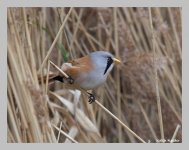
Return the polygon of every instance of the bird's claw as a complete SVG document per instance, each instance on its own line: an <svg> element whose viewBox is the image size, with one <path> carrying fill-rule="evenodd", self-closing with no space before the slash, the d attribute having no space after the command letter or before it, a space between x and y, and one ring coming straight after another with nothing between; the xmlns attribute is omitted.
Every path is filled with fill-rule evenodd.
<svg viewBox="0 0 189 150"><path fill-rule="evenodd" d="M88 98L89 100L88 99L89 104L93 103L95 100L95 96L93 94L89 93L88 92L89 96Z"/></svg>
<svg viewBox="0 0 189 150"><path fill-rule="evenodd" d="M67 79L67 80L69 84L73 84L74 82L74 80L70 75Z"/></svg>

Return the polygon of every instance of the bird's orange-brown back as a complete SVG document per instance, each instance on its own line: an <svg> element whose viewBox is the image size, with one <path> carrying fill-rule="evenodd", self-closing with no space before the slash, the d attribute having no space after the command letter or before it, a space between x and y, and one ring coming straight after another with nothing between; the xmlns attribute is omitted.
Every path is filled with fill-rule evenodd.
<svg viewBox="0 0 189 150"><path fill-rule="evenodd" d="M94 67L92 63L92 61L91 61L89 56L85 56L85 57L80 58L69 61L68 63L69 63L73 66L67 67L65 68L67 69L63 69L63 71L74 79L81 73L85 72L86 73L92 70Z"/></svg>

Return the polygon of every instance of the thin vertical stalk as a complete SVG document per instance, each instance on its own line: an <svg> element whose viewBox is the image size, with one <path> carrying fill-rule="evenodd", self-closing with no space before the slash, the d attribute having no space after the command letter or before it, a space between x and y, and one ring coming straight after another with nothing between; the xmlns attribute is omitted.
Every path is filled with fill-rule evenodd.
<svg viewBox="0 0 189 150"><path fill-rule="evenodd" d="M151 31L152 39L153 55L154 70L155 82L156 98L157 102L158 112L159 123L160 127L161 138L163 141L164 137L164 134L163 121L162 117L161 104L159 92L158 80L157 69L155 62L156 56L156 42L154 32L153 25L152 21L151 8L148 8L149 12L149 16Z"/></svg>
<svg viewBox="0 0 189 150"><path fill-rule="evenodd" d="M115 43L115 47L116 57L119 58L119 49L118 34L118 23L117 12L117 8L115 8L113 9L114 21L114 33ZM119 68L117 68L116 81L117 81L116 86L117 92L116 90L117 96L117 106L118 114L118 118L121 118L121 101L120 86L120 75ZM119 142L123 141L122 140L122 129L119 123L118 125L118 132Z"/></svg>

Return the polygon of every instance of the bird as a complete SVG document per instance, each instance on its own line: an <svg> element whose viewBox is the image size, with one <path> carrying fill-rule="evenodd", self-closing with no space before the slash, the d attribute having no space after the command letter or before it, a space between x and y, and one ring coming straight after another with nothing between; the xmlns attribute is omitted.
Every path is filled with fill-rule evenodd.
<svg viewBox="0 0 189 150"><path fill-rule="evenodd" d="M68 75L67 81L71 84L72 84L77 87L81 88L85 90L91 90L96 88L100 86L105 83L108 76L113 68L114 64L119 64L122 62L121 61L113 56L110 52L104 51L94 51L96 52L92 52L87 55L80 58L74 59L65 63L64 62L60 69ZM59 74L50 79L52 80L57 80L61 82L64 82L65 77L63 75ZM95 98L93 94L89 93L88 94L90 95L89 99L89 103L95 102Z"/></svg>

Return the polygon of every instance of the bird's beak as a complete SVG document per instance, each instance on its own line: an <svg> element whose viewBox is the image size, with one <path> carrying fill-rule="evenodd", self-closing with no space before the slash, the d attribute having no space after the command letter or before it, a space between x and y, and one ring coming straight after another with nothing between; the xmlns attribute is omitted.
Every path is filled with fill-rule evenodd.
<svg viewBox="0 0 189 150"><path fill-rule="evenodd" d="M116 64L120 64L121 62L121 61L115 58L113 58L113 60Z"/></svg>

